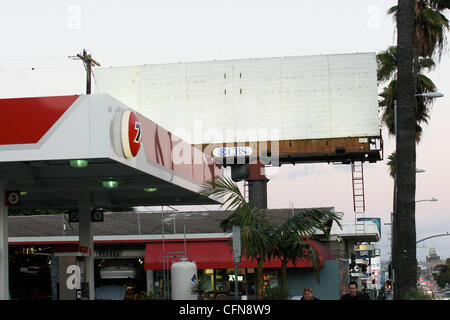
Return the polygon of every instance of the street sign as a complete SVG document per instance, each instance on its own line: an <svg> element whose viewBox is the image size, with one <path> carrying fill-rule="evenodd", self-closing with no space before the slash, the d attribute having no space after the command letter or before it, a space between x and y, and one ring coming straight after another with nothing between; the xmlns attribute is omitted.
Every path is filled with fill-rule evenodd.
<svg viewBox="0 0 450 320"><path fill-rule="evenodd" d="M5 191L5 202L6 206L19 206L20 204L20 191Z"/></svg>
<svg viewBox="0 0 450 320"><path fill-rule="evenodd" d="M104 220L104 211L101 209L96 209L91 212L91 221L94 222L103 222Z"/></svg>
<svg viewBox="0 0 450 320"><path fill-rule="evenodd" d="M370 244L361 244L359 245L354 245L354 251L370 251L374 250L374 245Z"/></svg>
<svg viewBox="0 0 450 320"><path fill-rule="evenodd" d="M69 222L79 222L79 215L78 211L70 211L69 214Z"/></svg>
<svg viewBox="0 0 450 320"><path fill-rule="evenodd" d="M91 222L103 222L104 220L104 211L101 209L96 209L91 211ZM79 221L79 212L75 210L69 212L69 222L74 223L80 222Z"/></svg>

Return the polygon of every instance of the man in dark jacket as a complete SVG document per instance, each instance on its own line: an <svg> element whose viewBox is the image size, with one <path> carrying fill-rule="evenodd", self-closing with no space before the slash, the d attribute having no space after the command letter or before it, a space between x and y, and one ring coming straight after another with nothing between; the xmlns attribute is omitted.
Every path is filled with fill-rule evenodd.
<svg viewBox="0 0 450 320"><path fill-rule="evenodd" d="M359 293L357 290L357 284L355 281L351 281L348 286L349 289L349 293L341 296L340 300L370 300L368 296L362 293Z"/></svg>

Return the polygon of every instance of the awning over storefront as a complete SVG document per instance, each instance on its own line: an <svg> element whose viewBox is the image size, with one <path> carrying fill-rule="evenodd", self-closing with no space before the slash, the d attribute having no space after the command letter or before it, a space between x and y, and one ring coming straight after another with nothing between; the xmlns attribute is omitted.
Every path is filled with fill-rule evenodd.
<svg viewBox="0 0 450 320"><path fill-rule="evenodd" d="M200 239L194 240L188 239L185 244L183 240L169 241L164 242L164 251L163 248L163 243L159 241L146 244L145 255L145 262L144 266L146 270L160 270L167 269L183 255L186 245L186 255L189 261L194 261L199 269L215 269L234 268L232 249L229 244L229 239ZM323 268L324 260L336 260L336 255L332 249L324 245L314 241L309 241L318 252L321 265ZM289 268L296 267L305 268L312 267L312 263L310 259L298 259L294 267L293 262L287 263ZM248 259L242 254L242 262L237 266L240 268L256 268L257 263ZM277 268L281 267L281 260L274 258L265 262L264 268ZM165 263L165 269L163 264L163 256L165 256Z"/></svg>

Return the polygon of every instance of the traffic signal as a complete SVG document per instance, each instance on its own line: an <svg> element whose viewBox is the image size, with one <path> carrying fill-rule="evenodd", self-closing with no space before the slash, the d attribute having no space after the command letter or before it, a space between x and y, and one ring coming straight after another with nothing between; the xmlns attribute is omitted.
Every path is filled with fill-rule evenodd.
<svg viewBox="0 0 450 320"><path fill-rule="evenodd" d="M392 284L390 280L387 280L386 282L386 286L387 290L391 290L392 288Z"/></svg>

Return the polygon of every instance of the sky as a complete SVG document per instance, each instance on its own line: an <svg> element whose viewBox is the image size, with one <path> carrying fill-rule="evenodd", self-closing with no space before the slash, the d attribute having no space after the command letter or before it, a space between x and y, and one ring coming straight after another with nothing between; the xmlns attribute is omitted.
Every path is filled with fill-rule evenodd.
<svg viewBox="0 0 450 320"><path fill-rule="evenodd" d="M389 0L306 1L300 0L238 0L218 1L214 0L116 1L57 0L23 1L0 2L0 37L3 45L0 54L0 98L74 94L85 93L85 73L81 61L70 59L85 48L103 67L200 61L364 52L378 52L396 44L395 26L392 17L386 15L387 10L397 2ZM447 140L450 130L447 123L450 115L450 60L448 49L435 70L428 75L445 96L435 100L428 125L424 126L422 140L417 147L417 167L426 171L417 175L416 200L438 198L438 202L419 202L416 206L417 240L434 235L450 232L450 201L448 187L450 169L447 163L450 153ZM268 208L300 208L330 206L344 213L344 221L354 221L350 166L326 164L284 165L269 175L268 192ZM383 127L384 160L373 164L364 164L366 217L380 217L382 221L382 241L378 244L385 259L390 253L390 227L383 223L389 223L392 209L393 181L389 175L385 160L394 149L394 140ZM442 259L450 258L450 236L426 240L417 250L418 260L424 261L429 248L435 248Z"/></svg>

